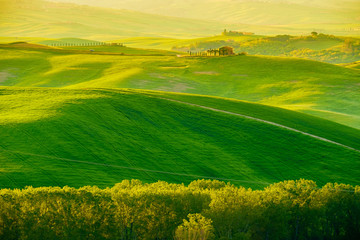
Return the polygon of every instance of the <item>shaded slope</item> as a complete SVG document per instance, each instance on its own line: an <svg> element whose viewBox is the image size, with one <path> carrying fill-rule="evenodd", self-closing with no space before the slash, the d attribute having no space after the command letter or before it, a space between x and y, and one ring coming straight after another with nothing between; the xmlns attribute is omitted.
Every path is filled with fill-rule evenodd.
<svg viewBox="0 0 360 240"><path fill-rule="evenodd" d="M162 99L165 93L144 92L132 90L76 90L17 88L1 88L1 151L0 156L2 164L0 171L1 187L10 187L60 185L80 186L89 184L108 186L123 179L136 178L146 181L166 180L172 182L187 182L199 177L207 177L238 180L242 183L255 187L262 187L264 182L273 182L286 179L308 178L322 183L334 181L357 184L356 178L359 174L359 153L331 143L322 141L293 131L250 119ZM308 116L296 113L307 120L303 125L297 124L300 130L307 128L308 132L359 149L360 131ZM271 120L280 115L292 114L292 112L253 104L222 99L218 102L217 109L237 109L250 116L254 115L252 109L262 109L263 120ZM181 95L182 101L192 102L199 97ZM290 127L297 126L285 117L281 123ZM309 130L311 122L321 127L314 127L316 131ZM174 96L165 92L167 98ZM331 131L336 138L327 133Z"/></svg>

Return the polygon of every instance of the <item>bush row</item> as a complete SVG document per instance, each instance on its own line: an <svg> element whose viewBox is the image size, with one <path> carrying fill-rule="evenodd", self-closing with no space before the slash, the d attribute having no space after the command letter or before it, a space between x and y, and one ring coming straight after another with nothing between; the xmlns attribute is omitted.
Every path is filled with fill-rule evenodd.
<svg viewBox="0 0 360 240"><path fill-rule="evenodd" d="M69 187L49 187L17 189L0 189L0 239L165 239L305 239L360 239L360 186L353 187L349 185L329 183L319 189L314 181L307 180L287 181L273 184L261 190L246 189L216 180L197 180L188 185L159 182L149 184L136 180L125 180L111 188L102 189L87 186L77 189Z"/></svg>

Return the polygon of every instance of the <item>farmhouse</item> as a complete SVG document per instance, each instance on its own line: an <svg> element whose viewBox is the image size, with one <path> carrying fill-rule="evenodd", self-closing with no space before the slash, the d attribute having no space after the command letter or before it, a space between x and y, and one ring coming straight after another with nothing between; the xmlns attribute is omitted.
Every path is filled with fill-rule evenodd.
<svg viewBox="0 0 360 240"><path fill-rule="evenodd" d="M218 49L220 57L222 55L234 55L234 52L233 48L228 46L225 46Z"/></svg>
<svg viewBox="0 0 360 240"><path fill-rule="evenodd" d="M197 52L193 53L190 51L189 50L189 55L192 56L220 56L235 55L233 48L228 46L225 46L218 49L210 49L205 52Z"/></svg>

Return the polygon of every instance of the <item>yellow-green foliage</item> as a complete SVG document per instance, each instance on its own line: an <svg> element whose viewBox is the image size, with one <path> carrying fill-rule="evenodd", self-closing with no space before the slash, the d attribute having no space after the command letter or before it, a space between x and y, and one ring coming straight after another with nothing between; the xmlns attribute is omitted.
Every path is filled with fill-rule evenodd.
<svg viewBox="0 0 360 240"><path fill-rule="evenodd" d="M263 189L255 191L217 181L197 180L187 186L162 182L147 184L137 180L125 180L111 188L102 189L88 186L77 189L68 187L61 188L57 187L26 188L13 190L5 189L0 190L0 238L9 240L16 239L173 239L200 240L215 239L356 239L360 236L360 186L329 183L319 189L315 182L307 180L287 181L277 183Z"/></svg>
<svg viewBox="0 0 360 240"><path fill-rule="evenodd" d="M181 225L176 229L175 235L175 239L178 240L200 240L213 239L214 237L214 229L212 225L212 221L211 220L204 217L200 214L196 213L197 214L189 214L188 217L189 221L185 219Z"/></svg>

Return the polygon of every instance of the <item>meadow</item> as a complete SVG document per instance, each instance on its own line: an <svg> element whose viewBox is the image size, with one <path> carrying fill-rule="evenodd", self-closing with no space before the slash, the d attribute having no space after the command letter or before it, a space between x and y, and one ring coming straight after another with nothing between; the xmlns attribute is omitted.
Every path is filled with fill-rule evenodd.
<svg viewBox="0 0 360 240"><path fill-rule="evenodd" d="M270 240L358 240L360 235L360 28L358 13L360 5L354 0L189 0L90 0L0 0L0 240L58 239L185 240Z"/></svg>
<svg viewBox="0 0 360 240"><path fill-rule="evenodd" d="M0 121L1 143L0 157L2 162L0 180L1 188L20 188L30 185L35 187L46 186L66 186L80 187L85 185L110 186L124 179L136 178L148 182L160 180L178 183L187 183L197 178L221 179L230 181L235 184L256 188L264 187L270 183L287 179L305 178L316 181L321 185L330 182L358 184L357 177L360 173L358 164L360 131L352 128L322 119L287 110L235 100L193 95L125 89L74 89L1 87L1 116ZM296 129L312 135L305 135L291 129ZM232 113L217 111L208 108L214 108Z"/></svg>
<svg viewBox="0 0 360 240"><path fill-rule="evenodd" d="M184 52L205 52L211 49L217 49L221 47L228 46L234 47L234 53L244 53L252 55L263 55L302 58L336 64L354 62L360 60L360 39L356 37L343 37L314 32L309 35L294 36L288 35L265 36L257 35L245 35L241 36L231 35L226 35L230 32L225 29L222 35L215 36L206 38L188 39L146 38L135 37L128 39L121 39L117 42L123 42L129 46L138 47L157 48L173 50Z"/></svg>
<svg viewBox="0 0 360 240"><path fill-rule="evenodd" d="M331 33L337 35L358 36L360 26L357 19L359 7L356 1L348 1L339 7L333 7L328 3L319 8L318 6L306 6L298 4L259 2L228 2L225 7L220 1L214 1L210 4L205 4L208 9L204 11L204 1L193 2L191 8L185 7L187 1L179 1L180 10L176 7L172 11L166 8L173 8L175 4L165 4L157 2L164 9L153 9L156 5L153 0L150 5L148 1L135 2L129 1L121 9L104 8L105 2L97 3L92 0L92 4L103 6L99 7L62 2L35 0L0 0L0 20L1 24L0 31L0 36L19 37L31 37L54 38L75 37L101 41L124 38L143 37L160 38L174 38L187 39L196 37L200 38L215 35L221 32L224 28L249 32L254 32L261 35L270 35L285 34L302 35L318 29L327 34ZM139 6L144 8L144 11L139 11ZM180 16L175 12L182 12ZM117 0L114 4L120 4ZM273 11L267 11L270 7ZM284 16L283 12L289 13Z"/></svg>
<svg viewBox="0 0 360 240"><path fill-rule="evenodd" d="M358 80L360 76L360 72L355 68L346 67L306 60L292 58L261 56L198 57L177 57L174 52L159 50L151 50L135 49L127 47L101 47L97 50L95 46L79 47L64 47L70 49L55 49L48 47L33 47L44 45L20 46L16 44L2 44L0 48L0 64L1 78L0 85L5 86L30 87L103 88L132 88L208 95L249 101L299 111L327 119L356 128L360 128L359 91L360 86ZM91 48L96 51L90 53Z"/></svg>

